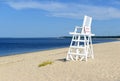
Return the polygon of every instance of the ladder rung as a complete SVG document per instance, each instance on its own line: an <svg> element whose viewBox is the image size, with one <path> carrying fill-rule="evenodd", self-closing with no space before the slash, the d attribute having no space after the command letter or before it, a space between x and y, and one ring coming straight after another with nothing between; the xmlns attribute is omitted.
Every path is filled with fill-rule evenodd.
<svg viewBox="0 0 120 81"><path fill-rule="evenodd" d="M75 55L84 55L85 56L87 54L78 53L80 54L76 53L68 53L70 56L70 54Z"/></svg>
<svg viewBox="0 0 120 81"><path fill-rule="evenodd" d="M83 42L90 42L88 40L84 41L86 40L73 40L71 41Z"/></svg>
<svg viewBox="0 0 120 81"><path fill-rule="evenodd" d="M83 46L70 46L70 48L86 48Z"/></svg>

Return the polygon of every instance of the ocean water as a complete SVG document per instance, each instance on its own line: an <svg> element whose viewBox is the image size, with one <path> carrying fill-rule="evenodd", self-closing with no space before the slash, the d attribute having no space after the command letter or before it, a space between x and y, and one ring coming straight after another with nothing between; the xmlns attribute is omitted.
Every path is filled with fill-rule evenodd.
<svg viewBox="0 0 120 81"><path fill-rule="evenodd" d="M24 53L31 52L39 51L44 50L53 49L57 48L68 47L70 45L71 39L69 38L0 38L0 56L6 56L11 55ZM113 38L109 39L111 38L93 38L93 44L97 43L101 43L108 42L117 41L117 40Z"/></svg>

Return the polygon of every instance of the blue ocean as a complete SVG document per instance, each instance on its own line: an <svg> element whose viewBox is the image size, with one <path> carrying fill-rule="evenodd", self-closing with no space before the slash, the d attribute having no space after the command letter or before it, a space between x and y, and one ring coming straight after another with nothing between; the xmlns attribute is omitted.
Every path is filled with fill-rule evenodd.
<svg viewBox="0 0 120 81"><path fill-rule="evenodd" d="M67 47L70 45L71 39L72 38L0 38L0 56L5 56L18 54L32 52L46 50L58 48ZM93 38L93 44L97 43L101 43L108 42L117 41L117 40L113 38L109 39L111 38Z"/></svg>

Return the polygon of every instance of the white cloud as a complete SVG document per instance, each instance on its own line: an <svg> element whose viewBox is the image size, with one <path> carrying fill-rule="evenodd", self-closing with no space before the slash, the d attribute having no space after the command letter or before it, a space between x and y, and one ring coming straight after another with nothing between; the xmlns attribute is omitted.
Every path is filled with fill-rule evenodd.
<svg viewBox="0 0 120 81"><path fill-rule="evenodd" d="M85 5L76 3L73 4L69 3L51 2L41 2L43 3L39 2L28 1L24 2L26 1L22 2L24 1L20 2L8 2L7 4L11 7L18 10L26 9L31 8L36 9L40 9L48 12L48 15L59 17L72 18L80 19L83 18L83 15L89 15L93 17L94 17L94 19L102 20L107 19L120 18L120 10L114 7L107 6L101 7L103 6L88 5L89 4Z"/></svg>
<svg viewBox="0 0 120 81"><path fill-rule="evenodd" d="M57 11L59 9L63 9L64 7L64 5L57 3L52 3L54 2L48 3L49 2L43 3L30 1L28 2L29 1L25 2L10 2L6 3L10 5L9 6L13 8L18 10L23 9L31 8L40 9L48 11Z"/></svg>

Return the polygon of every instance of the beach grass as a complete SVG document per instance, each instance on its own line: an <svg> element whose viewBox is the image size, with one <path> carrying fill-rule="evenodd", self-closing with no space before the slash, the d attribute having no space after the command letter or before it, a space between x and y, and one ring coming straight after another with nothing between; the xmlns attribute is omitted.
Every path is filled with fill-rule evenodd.
<svg viewBox="0 0 120 81"><path fill-rule="evenodd" d="M52 61L45 61L41 63L37 66L40 67L52 64L54 62Z"/></svg>

